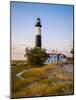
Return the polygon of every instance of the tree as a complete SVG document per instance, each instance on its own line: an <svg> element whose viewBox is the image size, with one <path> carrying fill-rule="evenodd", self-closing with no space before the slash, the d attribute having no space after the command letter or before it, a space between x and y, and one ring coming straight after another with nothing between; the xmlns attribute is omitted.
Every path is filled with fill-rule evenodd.
<svg viewBox="0 0 76 100"><path fill-rule="evenodd" d="M74 54L74 49L72 48L70 52L70 53Z"/></svg>
<svg viewBox="0 0 76 100"><path fill-rule="evenodd" d="M45 49L37 48L32 48L29 50L30 49L26 50L25 58L26 56L28 61L28 62L33 65L43 65L43 64L47 58L46 50Z"/></svg>
<svg viewBox="0 0 76 100"><path fill-rule="evenodd" d="M74 46L72 41L71 50L70 52L73 56L74 54Z"/></svg>

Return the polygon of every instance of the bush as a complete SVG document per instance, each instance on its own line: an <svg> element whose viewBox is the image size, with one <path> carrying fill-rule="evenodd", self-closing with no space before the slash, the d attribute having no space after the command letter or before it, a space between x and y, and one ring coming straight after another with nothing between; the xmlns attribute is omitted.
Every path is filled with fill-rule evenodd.
<svg viewBox="0 0 76 100"><path fill-rule="evenodd" d="M28 61L31 65L43 65L46 59L47 59L47 55L45 49L37 48L31 48L33 49L28 50L30 49L26 50L25 58L26 57L27 57Z"/></svg>

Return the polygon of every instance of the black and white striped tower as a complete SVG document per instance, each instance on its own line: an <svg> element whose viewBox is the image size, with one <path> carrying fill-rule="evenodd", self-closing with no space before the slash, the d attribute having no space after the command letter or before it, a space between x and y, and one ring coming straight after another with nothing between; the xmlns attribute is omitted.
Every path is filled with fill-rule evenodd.
<svg viewBox="0 0 76 100"><path fill-rule="evenodd" d="M40 47L40 49L42 44L41 41L41 26L42 28L41 22L39 16L36 21L35 28L35 36L36 34L35 39L35 47Z"/></svg>

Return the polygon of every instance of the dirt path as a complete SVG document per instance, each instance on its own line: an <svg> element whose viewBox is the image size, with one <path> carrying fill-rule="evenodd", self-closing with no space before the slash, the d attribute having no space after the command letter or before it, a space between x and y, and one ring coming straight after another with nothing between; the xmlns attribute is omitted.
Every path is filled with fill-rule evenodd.
<svg viewBox="0 0 76 100"><path fill-rule="evenodd" d="M28 70L24 70L16 74L17 77L23 80L25 80L21 75L25 72L29 71Z"/></svg>
<svg viewBox="0 0 76 100"><path fill-rule="evenodd" d="M66 71L73 73L73 65L71 64L67 65L65 65L63 66Z"/></svg>
<svg viewBox="0 0 76 100"><path fill-rule="evenodd" d="M21 75L25 72L27 72L32 69L28 69L30 70L24 70L16 74L16 77L21 78L19 79L25 80Z"/></svg>

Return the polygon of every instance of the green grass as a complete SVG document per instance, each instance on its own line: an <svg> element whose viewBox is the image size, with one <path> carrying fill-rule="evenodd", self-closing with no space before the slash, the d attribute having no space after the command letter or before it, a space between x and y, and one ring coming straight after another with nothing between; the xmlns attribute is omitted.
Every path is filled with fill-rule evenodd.
<svg viewBox="0 0 76 100"><path fill-rule="evenodd" d="M69 57L67 58L68 62L66 63L70 64L74 64L74 60L73 57Z"/></svg>
<svg viewBox="0 0 76 100"><path fill-rule="evenodd" d="M11 84L12 82L11 88L12 94L12 98L19 97L24 97L39 96L46 96L61 95L66 95L73 94L73 78L72 80L70 76L69 75L70 79L69 81L69 78L67 78L69 73L66 74L62 67L57 67L59 66L55 64L45 65L39 68L35 66L29 67L28 68L29 64L28 64L24 61L13 61L11 64L11 79L12 77ZM24 72L21 76L25 79L23 80L19 79L21 78L16 77L16 74L24 70L27 70L27 72Z"/></svg>

